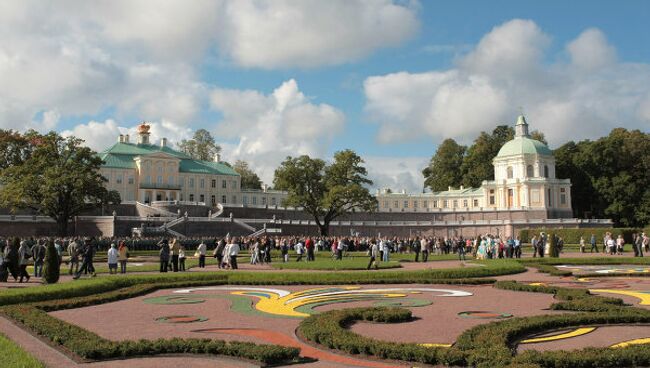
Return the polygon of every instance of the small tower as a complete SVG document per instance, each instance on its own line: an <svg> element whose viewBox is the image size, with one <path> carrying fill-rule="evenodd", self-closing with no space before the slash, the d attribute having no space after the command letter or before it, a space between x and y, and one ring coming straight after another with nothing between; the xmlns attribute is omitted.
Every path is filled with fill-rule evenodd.
<svg viewBox="0 0 650 368"><path fill-rule="evenodd" d="M515 126L515 137L529 137L529 134L528 125L524 116L523 115L519 115Z"/></svg>
<svg viewBox="0 0 650 368"><path fill-rule="evenodd" d="M150 131L150 126L144 122L138 126L138 139L137 143L140 144L150 144L149 139L150 134L149 129Z"/></svg>

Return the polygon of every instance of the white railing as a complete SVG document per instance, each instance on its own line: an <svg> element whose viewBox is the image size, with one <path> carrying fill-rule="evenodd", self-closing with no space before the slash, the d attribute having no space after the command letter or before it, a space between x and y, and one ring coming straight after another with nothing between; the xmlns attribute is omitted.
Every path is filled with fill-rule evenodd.
<svg viewBox="0 0 650 368"><path fill-rule="evenodd" d="M180 217L165 223L163 226L164 227L168 229L178 224L185 222L187 219L187 218L183 216L181 217Z"/></svg>
<svg viewBox="0 0 650 368"><path fill-rule="evenodd" d="M216 207L217 209L218 210L209 217L213 218L218 218L222 213L223 215L224 207L221 203L217 203Z"/></svg>
<svg viewBox="0 0 650 368"><path fill-rule="evenodd" d="M171 217L176 217L177 214L171 212L166 210L148 205L140 202L136 202L136 206L143 207L145 208L166 216Z"/></svg>
<svg viewBox="0 0 650 368"><path fill-rule="evenodd" d="M254 227L249 225L243 221L238 219L234 219L234 217L232 220L233 222L238 224L248 230L252 232L256 232L254 231L258 230Z"/></svg>

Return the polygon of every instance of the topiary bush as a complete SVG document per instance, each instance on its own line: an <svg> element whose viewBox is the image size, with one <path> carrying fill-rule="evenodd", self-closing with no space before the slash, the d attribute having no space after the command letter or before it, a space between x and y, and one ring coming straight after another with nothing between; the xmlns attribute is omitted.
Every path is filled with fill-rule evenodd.
<svg viewBox="0 0 650 368"><path fill-rule="evenodd" d="M55 247L53 242L50 240L47 244L44 262L43 276L43 280L48 284L54 284L58 282L60 275L60 264L58 254Z"/></svg>

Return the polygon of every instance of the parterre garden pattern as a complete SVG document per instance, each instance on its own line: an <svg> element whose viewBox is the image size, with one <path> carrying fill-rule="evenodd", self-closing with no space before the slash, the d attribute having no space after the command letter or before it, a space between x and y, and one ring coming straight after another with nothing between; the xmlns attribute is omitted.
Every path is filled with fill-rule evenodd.
<svg viewBox="0 0 650 368"><path fill-rule="evenodd" d="M349 327L360 320L378 323L397 323L414 321L410 308L434 306L438 297L473 297L470 293L459 288L413 287L384 287L368 281L369 287L333 285L292 291L274 287L236 285L225 275L213 280L209 276L169 279L143 279L129 283L96 283L92 290L70 289L69 293L79 293L62 300L50 295L42 298L28 293L32 303L6 303L1 309L2 314L84 359L99 360L131 357L145 354L219 354L254 360L263 365L302 361L299 356L351 366L390 367L393 360L433 364L486 367L508 366L535 367L599 367L650 366L650 337L646 335L612 342L610 348L600 349L585 348L569 351L541 351L529 350L517 353L517 345L553 343L588 336L606 326L650 326L650 292L642 279L628 279L633 275L645 276L642 267L615 266L607 269L617 272L600 274L627 278L605 279L592 275L574 278L563 271L562 277L550 276L543 281L516 282L512 281L497 281L492 287L519 293L546 293L555 295L556 302L549 306L553 314L520 317L511 310L482 310L478 299L475 310L458 310L459 317L495 321L477 325L463 332L452 344L381 341L352 332ZM182 339L178 338L132 341L112 341L52 316L47 312L83 307L144 296L158 289L173 289L168 295L142 298L142 302L159 307L210 304L211 300L228 299L232 311L249 316L300 319L296 336L261 328L215 327L195 328L190 331L198 336L225 335L248 337L271 345L200 338ZM211 319L198 315L163 315L153 317L155 323L183 325L208 323ZM324 311L321 307L341 305L335 308L344 308L346 303L366 303L364 307ZM622 296L635 301L637 306L631 306L609 296ZM553 275L553 270L543 265L538 270ZM367 360L367 356L389 361ZM423 279L413 278L412 283L420 283ZM443 280L453 283L454 278L450 277ZM312 344L332 350L319 349ZM275 279L273 285L282 284Z"/></svg>

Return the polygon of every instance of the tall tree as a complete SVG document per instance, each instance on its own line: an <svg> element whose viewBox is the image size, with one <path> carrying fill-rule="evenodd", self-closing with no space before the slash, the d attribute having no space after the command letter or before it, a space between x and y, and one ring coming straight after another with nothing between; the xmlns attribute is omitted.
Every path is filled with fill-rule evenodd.
<svg viewBox="0 0 650 368"><path fill-rule="evenodd" d="M32 152L22 163L6 168L0 172L0 206L14 208L29 208L54 219L57 223L59 236L67 235L68 221L86 209L100 206L108 198L115 200L115 195L109 195L104 185L105 180L98 171L103 161L92 150L81 145L83 140L73 137L63 137L54 132L39 136L32 132L29 137Z"/></svg>
<svg viewBox="0 0 650 368"><path fill-rule="evenodd" d="M572 204L577 215L581 217L611 217L618 226L640 226L650 223L650 188L647 184L650 180L650 135L637 130L629 131L623 128L613 129L610 134L595 141L582 141L577 144L570 142L555 150L557 176L572 179Z"/></svg>
<svg viewBox="0 0 650 368"><path fill-rule="evenodd" d="M204 129L199 129L194 134L192 139L188 140L182 140L179 144L178 142L179 149L193 158L198 160L209 161L214 161L216 157L221 151L221 147L215 143L215 141L210 132Z"/></svg>
<svg viewBox="0 0 650 368"><path fill-rule="evenodd" d="M370 211L376 210L377 204L376 200L369 192L365 186L373 184L367 177L367 169L361 165L365 162L354 152L349 149L335 153L333 162L329 164L320 159L313 159L305 155L296 158L288 157L275 172L274 185L276 189L289 191L288 198L284 201L286 205L302 207L313 216L319 229L321 235L328 235L330 222L336 218L355 209Z"/></svg>
<svg viewBox="0 0 650 368"><path fill-rule="evenodd" d="M447 190L449 186L455 187L461 185L463 176L460 170L463 160L466 148L465 146L459 145L454 139L445 139L438 148L435 154L431 159L428 167L421 171L425 178L424 185L434 191L440 191Z"/></svg>
<svg viewBox="0 0 650 368"><path fill-rule="evenodd" d="M492 159L496 156L503 145L514 137L514 129L506 125L499 125L491 133L481 132L479 136L469 148L461 166L461 171L463 174L463 184L468 187L479 187L484 180L494 180L494 168L492 164Z"/></svg>
<svg viewBox="0 0 650 368"><path fill-rule="evenodd" d="M236 172L240 174L241 180L241 189L262 189L262 184L261 180L257 174L249 168L248 162L241 160L237 160L233 166L233 168Z"/></svg>
<svg viewBox="0 0 650 368"><path fill-rule="evenodd" d="M534 131L530 132L530 135L532 139L537 140L545 144L546 145L548 145L548 143L545 137L544 133L538 130L532 130Z"/></svg>

